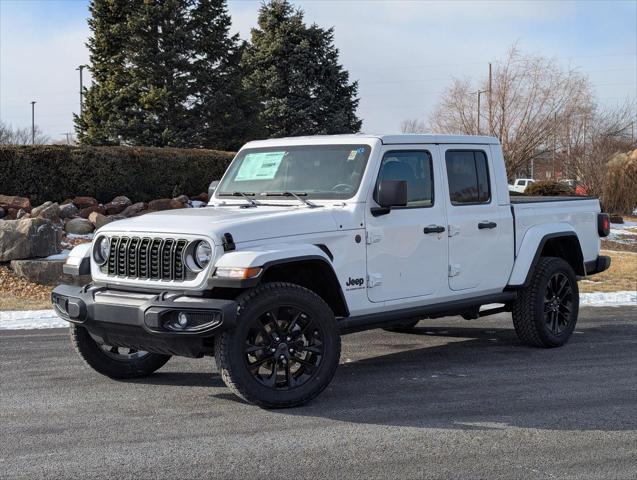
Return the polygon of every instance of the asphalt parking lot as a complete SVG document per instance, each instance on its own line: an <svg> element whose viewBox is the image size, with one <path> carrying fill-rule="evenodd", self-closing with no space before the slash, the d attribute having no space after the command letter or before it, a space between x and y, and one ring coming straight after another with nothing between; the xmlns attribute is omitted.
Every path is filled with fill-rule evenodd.
<svg viewBox="0 0 637 480"><path fill-rule="evenodd" d="M423 321L410 335L373 331L344 337L342 363L331 386L317 399L307 406L289 410L265 411L239 401L226 390L210 359L173 359L155 375L135 382L117 382L90 371L76 356L63 329L0 332L0 478L106 478L110 479L165 478L504 478L637 478L637 307L582 309L578 327L570 343L561 349L544 350L521 346L515 337L508 314L469 322L456 318Z"/></svg>

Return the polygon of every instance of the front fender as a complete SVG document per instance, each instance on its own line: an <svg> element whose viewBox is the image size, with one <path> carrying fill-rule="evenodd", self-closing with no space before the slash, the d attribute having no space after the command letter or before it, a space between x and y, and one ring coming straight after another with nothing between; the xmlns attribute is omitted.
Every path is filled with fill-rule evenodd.
<svg viewBox="0 0 637 480"><path fill-rule="evenodd" d="M69 254L63 266L63 273L68 274L73 276L88 275L91 273L91 266L90 264L92 248L92 243L88 243L80 244L73 248Z"/></svg>
<svg viewBox="0 0 637 480"><path fill-rule="evenodd" d="M331 260L325 252L318 246L310 244L288 244L283 243L262 247L257 247L246 250L231 251L223 254L218 260L215 265L216 268L225 267L233 268L234 267L246 268L255 267L262 267L276 263L299 260L307 258L319 258L331 265Z"/></svg>
<svg viewBox="0 0 637 480"><path fill-rule="evenodd" d="M526 284L529 272L531 271L539 259L543 247L546 242L553 238L568 236L575 236L577 239L577 234L571 225L567 223L552 223L533 226L528 229L523 238L508 282L508 286L513 287L520 287Z"/></svg>

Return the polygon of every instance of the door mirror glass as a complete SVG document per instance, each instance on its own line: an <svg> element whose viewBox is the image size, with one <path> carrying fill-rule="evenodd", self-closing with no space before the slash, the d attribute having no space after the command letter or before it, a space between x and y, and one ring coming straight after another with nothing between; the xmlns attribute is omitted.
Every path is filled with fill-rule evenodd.
<svg viewBox="0 0 637 480"><path fill-rule="evenodd" d="M382 180L378 186L377 196L377 200L380 206L384 208L388 208L402 206L407 206L407 182L403 180Z"/></svg>
<svg viewBox="0 0 637 480"><path fill-rule="evenodd" d="M217 180L215 180L210 183L208 191L209 198L213 198L212 197L218 186L220 182Z"/></svg>

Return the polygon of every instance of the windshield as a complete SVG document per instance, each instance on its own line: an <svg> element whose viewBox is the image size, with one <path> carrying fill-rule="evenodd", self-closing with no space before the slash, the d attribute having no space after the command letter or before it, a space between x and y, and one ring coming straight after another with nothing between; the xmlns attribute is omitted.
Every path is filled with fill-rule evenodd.
<svg viewBox="0 0 637 480"><path fill-rule="evenodd" d="M369 145L311 145L307 146L295 146L248 149L241 151L233 162L217 190L219 196L236 196L279 197L290 192L300 196L317 199L347 199L352 197L357 191L361 181L371 149Z"/></svg>

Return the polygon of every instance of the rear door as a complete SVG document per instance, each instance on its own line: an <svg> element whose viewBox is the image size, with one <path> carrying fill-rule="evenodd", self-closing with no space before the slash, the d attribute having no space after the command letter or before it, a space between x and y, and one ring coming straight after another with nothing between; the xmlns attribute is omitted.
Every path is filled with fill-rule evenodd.
<svg viewBox="0 0 637 480"><path fill-rule="evenodd" d="M499 288L506 283L507 272L503 267L509 263L502 260L503 255L509 255L511 238L503 233L505 220L498 205L491 158L489 147L484 145L463 145L441 145L441 154L447 177L445 201L447 205L449 262L448 268L449 288L454 291L485 291Z"/></svg>
<svg viewBox="0 0 637 480"><path fill-rule="evenodd" d="M435 145L390 145L383 147L381 165L377 175L377 185L382 180L403 180L407 182L408 194L408 204L404 207L394 207L388 214L376 216L367 207L366 215L367 237L368 297L371 302L379 302L428 296L440 291L442 287L447 291L446 279L447 273L447 242L441 167ZM367 205L375 205L373 191Z"/></svg>

